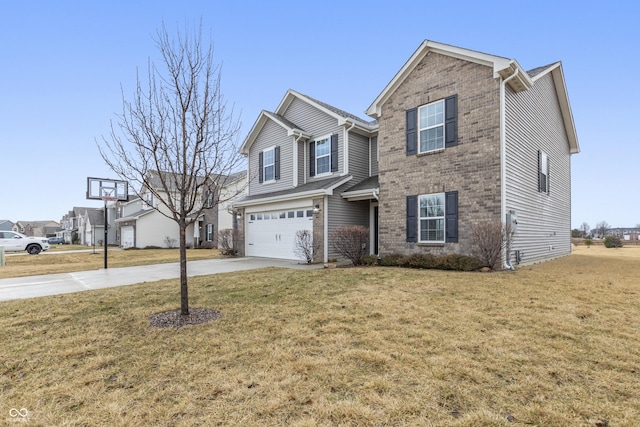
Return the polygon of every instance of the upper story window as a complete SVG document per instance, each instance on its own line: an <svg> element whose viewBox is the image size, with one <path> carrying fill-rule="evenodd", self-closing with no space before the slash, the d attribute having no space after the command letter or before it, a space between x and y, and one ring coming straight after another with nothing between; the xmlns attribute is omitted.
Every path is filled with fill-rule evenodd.
<svg viewBox="0 0 640 427"><path fill-rule="evenodd" d="M338 171L338 135L335 134L309 142L309 170L310 176L323 175Z"/></svg>
<svg viewBox="0 0 640 427"><path fill-rule="evenodd" d="M280 179L280 146L275 146L259 153L259 183L274 181Z"/></svg>
<svg viewBox="0 0 640 427"><path fill-rule="evenodd" d="M436 102L419 107L418 111L419 119L419 152L421 153L443 149L445 145L444 100L441 100Z"/></svg>
<svg viewBox="0 0 640 427"><path fill-rule="evenodd" d="M264 151L263 177L263 181L271 181L275 179L275 147Z"/></svg>
<svg viewBox="0 0 640 427"><path fill-rule="evenodd" d="M328 137L321 140L316 140L316 174L330 173L331 167L331 147L330 138Z"/></svg>
<svg viewBox="0 0 640 427"><path fill-rule="evenodd" d="M439 151L448 148L458 145L457 126L457 95L453 95L446 98L418 107L406 110L406 156Z"/></svg>
<svg viewBox="0 0 640 427"><path fill-rule="evenodd" d="M542 151L538 151L538 191L541 192L549 193L550 187L549 175L550 167L550 160L548 155Z"/></svg>

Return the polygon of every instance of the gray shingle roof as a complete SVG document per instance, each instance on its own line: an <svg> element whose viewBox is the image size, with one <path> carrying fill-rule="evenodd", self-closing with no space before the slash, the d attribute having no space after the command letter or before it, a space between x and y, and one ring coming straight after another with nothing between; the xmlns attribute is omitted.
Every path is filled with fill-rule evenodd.
<svg viewBox="0 0 640 427"><path fill-rule="evenodd" d="M261 194L249 196L237 201L237 203L274 197L289 195L296 195L294 194L309 192L317 190L327 190L349 177L342 176L316 181L301 185L293 189L278 191L270 193Z"/></svg>
<svg viewBox="0 0 640 427"><path fill-rule="evenodd" d="M376 190L379 186L378 175L375 175L363 180L346 190L345 192L351 192L365 190Z"/></svg>

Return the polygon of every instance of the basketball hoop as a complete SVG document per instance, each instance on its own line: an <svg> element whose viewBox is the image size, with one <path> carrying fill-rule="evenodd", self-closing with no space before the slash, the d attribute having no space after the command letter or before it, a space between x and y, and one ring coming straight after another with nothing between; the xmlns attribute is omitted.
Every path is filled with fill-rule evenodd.
<svg viewBox="0 0 640 427"><path fill-rule="evenodd" d="M105 203L106 204L108 202L115 202L119 200L119 198L118 197L108 196L102 196L101 198Z"/></svg>

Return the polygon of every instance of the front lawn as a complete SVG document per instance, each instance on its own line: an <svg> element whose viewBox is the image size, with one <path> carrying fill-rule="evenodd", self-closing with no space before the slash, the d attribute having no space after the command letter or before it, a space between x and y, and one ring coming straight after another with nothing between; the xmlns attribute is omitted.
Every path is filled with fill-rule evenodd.
<svg viewBox="0 0 640 427"><path fill-rule="evenodd" d="M640 248L615 249L583 248L565 258L504 273L463 273L375 267L305 271L273 269L190 278L191 307L218 309L223 316L208 323L176 329L150 328L149 315L179 307L179 283L174 280L52 297L0 302L0 424L23 416L9 410L26 408L28 425L111 426L415 426L419 425L490 426L525 425L564 426L636 426L640 419L640 344L637 327L640 322Z"/></svg>

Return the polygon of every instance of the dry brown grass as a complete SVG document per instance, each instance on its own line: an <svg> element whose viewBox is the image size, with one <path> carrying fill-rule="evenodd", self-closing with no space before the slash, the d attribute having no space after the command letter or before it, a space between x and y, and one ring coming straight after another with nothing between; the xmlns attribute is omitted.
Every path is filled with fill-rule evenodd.
<svg viewBox="0 0 640 427"><path fill-rule="evenodd" d="M67 245L55 247L45 253L37 255L20 254L15 256L6 256L6 266L0 267L0 278L19 277L37 275L63 273L104 268L104 254L101 248L96 248L95 252L56 253L71 249ZM108 248L108 267L111 268L164 263L179 262L179 249L171 249L119 250ZM216 258L220 256L218 250L188 249L186 258L190 261L195 260ZM87 251L87 247L77 246L72 249L82 248Z"/></svg>
<svg viewBox="0 0 640 427"><path fill-rule="evenodd" d="M150 314L179 307L176 280L53 297L0 303L0 423L7 419L10 408L27 408L29 425L110 426L285 426L406 426L425 425L484 426L517 425L571 426L636 426L640 421L640 345L637 328L640 321L639 286L640 248L603 249L581 248L569 257L504 273L459 273L374 267L312 271L274 269L190 278L191 306L219 309L223 317L210 323L173 330L149 328Z"/></svg>

